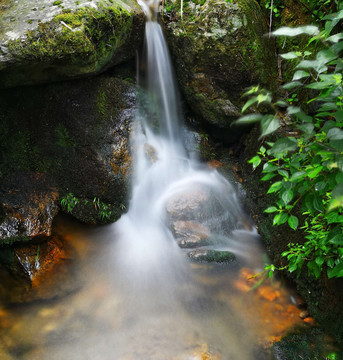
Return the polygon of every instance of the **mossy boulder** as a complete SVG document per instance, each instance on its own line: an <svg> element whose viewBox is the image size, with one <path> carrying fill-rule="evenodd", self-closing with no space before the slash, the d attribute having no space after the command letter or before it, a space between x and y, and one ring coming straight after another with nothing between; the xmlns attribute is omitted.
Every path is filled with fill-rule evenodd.
<svg viewBox="0 0 343 360"><path fill-rule="evenodd" d="M114 221L120 216L127 198L127 191L131 170L131 159L129 145L130 126L135 113L136 87L132 83L107 73L92 79L82 80L6 90L0 93L0 143L2 160L0 167L0 178L2 182L6 179L16 179L19 183L29 173L44 176L48 186L56 188L58 193L58 201L66 212L70 212L70 198L78 199L79 207L73 209L77 218L88 223L107 222ZM14 191L16 182L12 181L12 186ZM61 204L62 199L68 200Z"/></svg>
<svg viewBox="0 0 343 360"><path fill-rule="evenodd" d="M222 140L228 142L234 142L241 128L231 127L232 123L239 116L242 103L241 97L243 90L253 84L260 83L264 86L271 88L276 76L276 60L273 40L265 36L268 31L261 9L255 0L242 0L222 1L206 0L199 2L195 0L183 2L183 13L181 18L180 0L176 0L172 3L167 1L165 8L164 19L165 28L176 70L176 74L179 84L187 102L193 111L212 129L212 133Z"/></svg>
<svg viewBox="0 0 343 360"><path fill-rule="evenodd" d="M88 1L84 0L76 1L71 0L55 1L42 0L38 3L34 1L24 0L6 0L0 11L0 88L10 87L68 79L98 73L113 65L120 63L134 56L143 39L145 22L143 13L134 0L116 1L112 0L96 1Z"/></svg>

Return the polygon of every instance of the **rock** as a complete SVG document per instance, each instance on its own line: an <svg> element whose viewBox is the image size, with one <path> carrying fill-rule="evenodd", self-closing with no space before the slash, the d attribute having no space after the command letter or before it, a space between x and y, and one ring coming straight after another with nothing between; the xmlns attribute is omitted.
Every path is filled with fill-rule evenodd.
<svg viewBox="0 0 343 360"><path fill-rule="evenodd" d="M177 221L173 223L172 227L174 235L178 244L182 248L192 248L210 244L209 243L210 232L207 227L198 223L191 221Z"/></svg>
<svg viewBox="0 0 343 360"><path fill-rule="evenodd" d="M92 79L12 89L0 93L0 144L3 160L0 165L0 179L19 177L27 173L44 174L50 186L58 188L59 200L65 202L64 208L67 213L74 204L68 200L77 200L78 204L73 213L80 220L93 223L113 221L119 217L127 198L127 188L130 180L131 160L129 145L129 134L135 110L135 85L111 74L105 74Z"/></svg>
<svg viewBox="0 0 343 360"><path fill-rule="evenodd" d="M203 218L203 214L202 209L205 204L209 201L209 196L205 189L195 186L191 189L187 189L186 191L181 191L173 196L167 201L166 208L168 216L174 221L177 220L198 220Z"/></svg>
<svg viewBox="0 0 343 360"><path fill-rule="evenodd" d="M198 262L206 262L225 263L230 263L234 262L236 258L235 255L230 252L226 251L212 250L205 250L199 249L201 250L196 250L188 252L187 254L189 258L193 261Z"/></svg>
<svg viewBox="0 0 343 360"><path fill-rule="evenodd" d="M70 261L74 256L73 249L67 242L60 238L52 237L50 240L43 243L10 248L1 249L0 254L0 270L2 280L0 284L0 298L2 302L14 304L15 303L30 302L34 300L44 300L66 295L75 289L75 284L73 280L72 262Z"/></svg>
<svg viewBox="0 0 343 360"><path fill-rule="evenodd" d="M9 244L16 241L20 241L39 236L50 236L52 223L53 220L58 211L58 207L57 203L58 195L57 189L48 186L45 176L41 174L22 174L15 179L12 179L11 183L4 184L0 190L0 210L2 214L0 224L0 242L3 244Z"/></svg>
<svg viewBox="0 0 343 360"><path fill-rule="evenodd" d="M168 2L165 7L164 22L169 44L175 65L178 81L186 100L195 114L202 118L215 136L226 143L236 141L238 134L245 130L240 127L232 126L233 121L239 116L242 103L241 97L243 90L252 85L259 83L263 86L272 87L276 77L276 60L273 42L268 37L264 36L268 31L261 9L255 0L244 0L222 1L208 0L201 2L193 0L183 4L183 17L180 16L180 1Z"/></svg>
<svg viewBox="0 0 343 360"><path fill-rule="evenodd" d="M143 40L145 19L142 11L134 0L114 1L81 0L77 1L65 0L54 2L46 0L39 1L29 0L7 0L2 6L0 14L0 78L1 88L63 80L98 73L111 66L133 57Z"/></svg>

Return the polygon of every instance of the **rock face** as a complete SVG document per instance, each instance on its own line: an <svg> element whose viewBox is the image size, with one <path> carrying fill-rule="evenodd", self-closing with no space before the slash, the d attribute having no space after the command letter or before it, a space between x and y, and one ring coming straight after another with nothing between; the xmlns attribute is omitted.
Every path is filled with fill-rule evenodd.
<svg viewBox="0 0 343 360"><path fill-rule="evenodd" d="M0 96L0 118L1 128L0 132L2 161L0 167L0 180L16 178L18 184L29 174L45 177L47 186L56 188L59 194L58 201L62 201L63 208L85 222L91 223L112 221L118 218L127 198L126 191L130 176L131 160L128 141L131 121L134 117L135 105L135 85L118 77L107 74L93 79L31 87L25 87L3 91ZM12 189L6 188L1 195L2 212L6 214L10 211L7 205L10 190L15 191L15 184ZM34 196L34 185L31 190L27 189L28 197ZM15 205L29 210L23 202ZM15 231L5 237L15 236ZM51 217L56 213L52 210ZM46 206L51 206L47 200ZM28 217L33 216L34 211Z"/></svg>
<svg viewBox="0 0 343 360"><path fill-rule="evenodd" d="M74 78L86 75L98 73L111 66L117 64L134 56L143 39L145 22L143 13L134 0L117 1L109 0L102 1L72 0L49 1L45 0L5 0L1 2L0 17L0 87L11 87Z"/></svg>
<svg viewBox="0 0 343 360"><path fill-rule="evenodd" d="M229 127L239 115L242 103L240 98L244 89L253 84L259 83L269 86L276 77L276 61L272 41L265 36L268 30L260 8L255 0L243 0L223 1L207 0L199 2L193 0L183 4L183 15L181 19L180 2L166 3L164 17L165 27L176 69L176 75L180 86L186 100L195 114L201 117L212 130L213 134L225 142L233 142L242 128Z"/></svg>
<svg viewBox="0 0 343 360"><path fill-rule="evenodd" d="M2 184L1 197L2 220L0 224L0 237L3 243L9 243L15 241L20 241L31 237L40 236L51 236L51 231L52 221L58 211L57 201L58 197L58 193L56 188L49 188L46 183L46 179L43 175L39 174L32 175L22 174L20 178L12 179L11 184Z"/></svg>

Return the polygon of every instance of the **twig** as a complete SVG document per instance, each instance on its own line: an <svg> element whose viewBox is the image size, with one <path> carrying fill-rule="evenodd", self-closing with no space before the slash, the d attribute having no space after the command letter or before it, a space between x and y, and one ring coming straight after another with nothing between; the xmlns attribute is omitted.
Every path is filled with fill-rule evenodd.
<svg viewBox="0 0 343 360"><path fill-rule="evenodd" d="M60 21L61 25L65 26L67 28L73 32L74 32L74 29L73 29L64 22L65 21Z"/></svg>

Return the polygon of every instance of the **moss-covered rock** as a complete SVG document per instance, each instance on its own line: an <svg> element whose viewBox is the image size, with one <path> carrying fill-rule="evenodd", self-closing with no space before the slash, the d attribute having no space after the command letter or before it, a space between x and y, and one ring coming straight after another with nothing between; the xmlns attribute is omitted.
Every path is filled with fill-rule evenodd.
<svg viewBox="0 0 343 360"><path fill-rule="evenodd" d="M106 74L92 79L13 89L4 91L0 94L0 143L1 151L0 180L17 178L19 182L24 173L44 174L49 186L57 188L59 195L59 202L70 194L81 200L85 206L77 208L79 219L90 223L99 222L113 221L119 217L127 198L127 188L130 180L131 160L128 137L135 110L135 85L112 75Z"/></svg>
<svg viewBox="0 0 343 360"><path fill-rule="evenodd" d="M0 87L7 87L60 80L98 73L112 65L117 64L134 56L143 39L144 29L144 15L134 0L118 1L109 0L101 1L80 1L64 0L59 3L45 0L40 2L38 7L36 2L26 0L14 1L8 0L0 13Z"/></svg>
<svg viewBox="0 0 343 360"><path fill-rule="evenodd" d="M173 4L167 2L164 17L167 36L176 68L176 74L182 91L191 109L211 127L215 128L214 134L226 142L233 142L241 129L236 129L235 134L230 126L240 113L242 91L248 86L258 83L271 87L276 77L276 59L272 40L265 36L268 31L260 8L255 0L225 1L220 2L212 0L183 2L183 14L181 18L180 0L176 0Z"/></svg>

